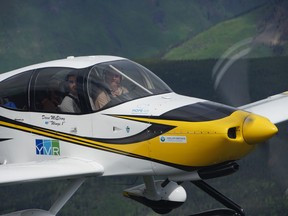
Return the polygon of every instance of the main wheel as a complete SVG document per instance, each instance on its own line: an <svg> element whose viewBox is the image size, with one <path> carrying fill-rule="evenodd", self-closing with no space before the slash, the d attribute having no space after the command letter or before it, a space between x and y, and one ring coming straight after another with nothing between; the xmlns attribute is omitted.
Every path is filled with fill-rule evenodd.
<svg viewBox="0 0 288 216"><path fill-rule="evenodd" d="M160 214L166 214L172 211L172 209L160 208L159 209L153 208L152 210L157 213Z"/></svg>

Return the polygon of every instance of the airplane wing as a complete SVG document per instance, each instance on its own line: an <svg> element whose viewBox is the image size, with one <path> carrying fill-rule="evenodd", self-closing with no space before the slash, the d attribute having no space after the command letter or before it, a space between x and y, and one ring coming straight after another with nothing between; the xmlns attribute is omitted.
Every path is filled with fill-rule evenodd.
<svg viewBox="0 0 288 216"><path fill-rule="evenodd" d="M63 178L70 178L82 176L93 176L102 175L105 169L99 164L93 161L89 161L77 158L60 158L62 159L48 160L38 162L20 163L8 164L0 165L0 184L14 183L18 183L22 182L39 180Z"/></svg>
<svg viewBox="0 0 288 216"><path fill-rule="evenodd" d="M270 119L271 122L275 124L288 120L288 91L280 94L275 95L259 101L255 102L239 107L239 108L259 115L264 116L269 119Z"/></svg>

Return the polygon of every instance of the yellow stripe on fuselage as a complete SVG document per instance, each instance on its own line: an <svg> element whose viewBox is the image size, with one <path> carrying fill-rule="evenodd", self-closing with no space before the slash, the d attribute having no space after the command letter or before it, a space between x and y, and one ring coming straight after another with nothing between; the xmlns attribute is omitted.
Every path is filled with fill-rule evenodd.
<svg viewBox="0 0 288 216"><path fill-rule="evenodd" d="M139 121L154 124L159 124L173 126L175 128L165 133L156 132L162 134L149 140L144 140L136 143L128 144L114 144L101 142L91 139L50 130L27 125L0 121L0 125L11 128L48 137L84 146L142 159L155 161L161 163L177 167L192 167L207 166L220 163L227 161L240 159L254 149L255 145L248 145L244 140L242 136L242 127L244 119L247 117L248 113L243 111L236 111L229 116L215 120L199 122L193 122L172 120L160 119L155 119L147 117L117 116L119 118L123 118L135 121ZM227 134L229 128L237 126L237 138L229 138ZM162 141L161 137L175 139L176 143ZM147 133L155 133L155 131L147 131ZM176 140L180 138L181 142Z"/></svg>

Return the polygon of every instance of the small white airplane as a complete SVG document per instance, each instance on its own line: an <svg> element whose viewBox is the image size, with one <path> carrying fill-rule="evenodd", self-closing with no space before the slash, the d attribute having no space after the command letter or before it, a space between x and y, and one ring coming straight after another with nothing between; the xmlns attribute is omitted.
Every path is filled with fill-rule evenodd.
<svg viewBox="0 0 288 216"><path fill-rule="evenodd" d="M146 68L125 58L112 56L88 56L86 57L71 57L30 66L9 72L0 74L0 185L36 181L62 179L73 179L70 187L55 202L49 210L37 209L28 209L10 213L6 215L28 215L55 216L86 179L92 176L103 176L136 175L143 176L144 184L125 190L123 195L152 208L156 213L165 214L185 203L187 195L180 183L190 181L228 208L211 210L194 215L214 215L222 213L226 215L246 215L241 207L207 184L204 180L232 174L238 169L237 161L253 150L257 144L266 141L278 132L275 124L288 119L288 93L282 93L257 102L236 108L201 99L176 94L160 79ZM154 180L156 175L164 180Z"/></svg>

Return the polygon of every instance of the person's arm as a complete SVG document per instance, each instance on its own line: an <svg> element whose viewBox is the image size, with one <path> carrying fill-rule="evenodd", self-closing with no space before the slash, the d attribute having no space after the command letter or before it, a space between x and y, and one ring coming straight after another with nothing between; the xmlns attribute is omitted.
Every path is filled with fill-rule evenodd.
<svg viewBox="0 0 288 216"><path fill-rule="evenodd" d="M97 110L103 107L104 106L111 100L107 92L106 91L102 91L98 96L95 101L95 105L96 109Z"/></svg>
<svg viewBox="0 0 288 216"><path fill-rule="evenodd" d="M73 99L67 96L66 95L62 102L59 106L59 107L62 112L66 112L73 113L75 112L73 103Z"/></svg>

